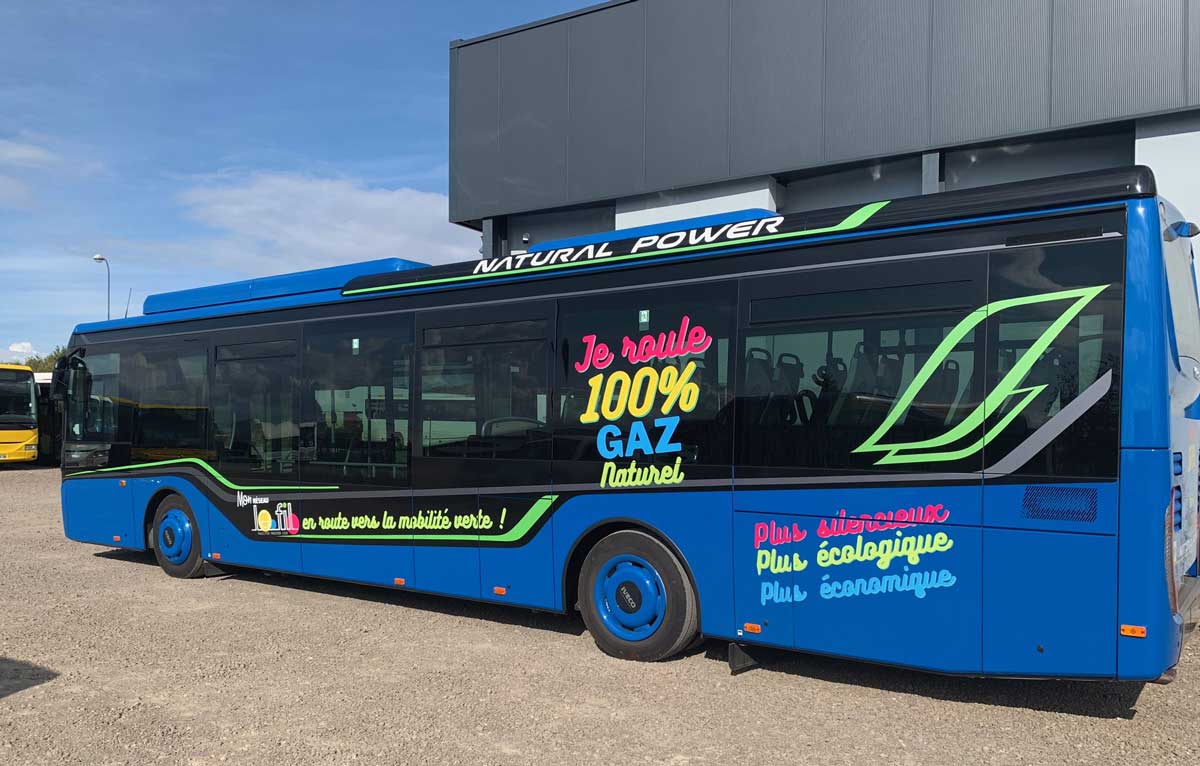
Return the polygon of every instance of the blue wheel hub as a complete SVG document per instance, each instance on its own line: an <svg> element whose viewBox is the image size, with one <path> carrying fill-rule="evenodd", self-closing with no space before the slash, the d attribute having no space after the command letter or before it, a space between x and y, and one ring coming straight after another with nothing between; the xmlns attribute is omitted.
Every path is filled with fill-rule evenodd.
<svg viewBox="0 0 1200 766"><path fill-rule="evenodd" d="M660 628L666 613L666 592L661 577L650 563L641 557L630 554L620 554L609 559L600 570L594 584L594 599L601 621L612 634L626 641L640 641L650 637Z"/></svg>
<svg viewBox="0 0 1200 766"><path fill-rule="evenodd" d="M181 564L186 561L192 550L194 530L189 518L181 509L170 509L163 517L160 523L158 533L158 547L164 558L174 564Z"/></svg>

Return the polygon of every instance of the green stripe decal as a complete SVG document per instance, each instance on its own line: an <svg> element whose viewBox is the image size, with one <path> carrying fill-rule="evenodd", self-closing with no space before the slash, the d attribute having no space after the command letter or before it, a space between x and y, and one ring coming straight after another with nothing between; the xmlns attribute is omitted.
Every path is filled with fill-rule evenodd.
<svg viewBox="0 0 1200 766"><path fill-rule="evenodd" d="M483 541L504 543L518 541L543 517L552 506L559 495L544 495L536 501L517 524L503 534L496 536L461 534L353 534L349 535L335 534L303 533L289 536L289 539L359 540L406 540L457 541L468 542Z"/></svg>
<svg viewBox="0 0 1200 766"><path fill-rule="evenodd" d="M689 253L717 248L739 247L743 245L800 238L848 231L861 227L890 201L881 201L862 206L835 225L793 232L780 233L714 243L701 244L661 250L610 256L595 262L605 264L645 258ZM461 283L499 277L530 274L578 267L585 264L573 263L562 263L487 273L481 273L347 290L343 290L343 295L351 295Z"/></svg>
<svg viewBox="0 0 1200 766"><path fill-rule="evenodd" d="M90 470L70 474L65 478L71 478L84 475L113 473L183 464L190 464L200 467L228 489L239 491L296 491L319 490L338 490L339 486L243 486L232 483L205 461L195 458L180 458L176 459L134 465Z"/></svg>

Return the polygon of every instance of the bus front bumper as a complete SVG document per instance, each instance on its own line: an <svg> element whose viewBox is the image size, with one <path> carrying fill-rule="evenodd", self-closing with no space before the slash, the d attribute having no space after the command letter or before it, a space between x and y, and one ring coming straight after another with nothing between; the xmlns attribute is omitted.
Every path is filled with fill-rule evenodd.
<svg viewBox="0 0 1200 766"><path fill-rule="evenodd" d="M38 457L38 440L36 431L0 431L0 464L35 461Z"/></svg>

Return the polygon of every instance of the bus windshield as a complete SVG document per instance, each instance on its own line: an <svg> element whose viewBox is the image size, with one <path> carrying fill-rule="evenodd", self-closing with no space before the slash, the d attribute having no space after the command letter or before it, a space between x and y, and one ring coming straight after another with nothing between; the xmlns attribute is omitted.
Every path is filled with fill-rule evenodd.
<svg viewBox="0 0 1200 766"><path fill-rule="evenodd" d="M36 386L32 372L28 370L0 369L0 430L27 430L36 428Z"/></svg>

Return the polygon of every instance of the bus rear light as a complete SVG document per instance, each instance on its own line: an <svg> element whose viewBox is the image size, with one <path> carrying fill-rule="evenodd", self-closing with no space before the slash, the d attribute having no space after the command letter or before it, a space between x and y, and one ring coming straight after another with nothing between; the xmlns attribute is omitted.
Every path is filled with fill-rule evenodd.
<svg viewBox="0 0 1200 766"><path fill-rule="evenodd" d="M745 633L756 634L761 634L762 630L761 625L753 623L744 623L743 629Z"/></svg>
<svg viewBox="0 0 1200 766"><path fill-rule="evenodd" d="M1141 638L1145 638L1147 635L1147 630L1145 626L1133 625L1126 625L1124 624L1120 626L1120 635L1128 637Z"/></svg>
<svg viewBox="0 0 1200 766"><path fill-rule="evenodd" d="M394 580L394 585L401 587L405 586L406 582L406 578L396 577Z"/></svg>
<svg viewBox="0 0 1200 766"><path fill-rule="evenodd" d="M1165 542L1164 559L1166 582L1171 613L1174 614L1178 612L1178 600L1174 572L1174 523L1173 500L1167 507L1164 520L1165 532Z"/></svg>
<svg viewBox="0 0 1200 766"><path fill-rule="evenodd" d="M493 586L493 594L499 596L505 596L507 593L507 587L503 586Z"/></svg>

